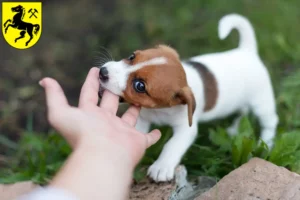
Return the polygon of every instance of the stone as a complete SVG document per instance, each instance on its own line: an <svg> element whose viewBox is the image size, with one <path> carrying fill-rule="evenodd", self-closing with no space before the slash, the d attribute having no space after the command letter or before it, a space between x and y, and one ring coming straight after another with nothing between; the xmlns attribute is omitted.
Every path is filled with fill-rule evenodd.
<svg viewBox="0 0 300 200"><path fill-rule="evenodd" d="M257 158L253 158L247 163L243 165L237 169L233 171L221 179L216 185L206 192L200 196L195 199L197 200L300 200L300 175L292 172L283 167L279 167L271 163L261 159Z"/></svg>
<svg viewBox="0 0 300 200"><path fill-rule="evenodd" d="M157 200L155 199L164 200L168 200L171 192L174 190L175 190L176 187L174 182L168 183L169 182L161 183L155 183L148 179L147 179L140 182L138 184L134 184L132 188L131 189L129 199L132 200Z"/></svg>

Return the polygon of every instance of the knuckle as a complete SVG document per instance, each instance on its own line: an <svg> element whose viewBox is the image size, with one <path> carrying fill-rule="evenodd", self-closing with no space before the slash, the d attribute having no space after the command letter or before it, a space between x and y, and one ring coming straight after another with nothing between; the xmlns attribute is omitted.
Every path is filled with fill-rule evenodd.
<svg viewBox="0 0 300 200"><path fill-rule="evenodd" d="M49 112L47 119L48 117L48 121L52 126L56 124L57 123L56 116L55 118L54 114L51 113L53 112Z"/></svg>
<svg viewBox="0 0 300 200"><path fill-rule="evenodd" d="M58 114L56 110L52 110L48 112L48 123L49 121L50 125L55 126L60 122L59 115L60 117L59 112Z"/></svg>
<svg viewBox="0 0 300 200"><path fill-rule="evenodd" d="M127 115L127 119L131 121L134 121L135 119L135 117L133 113L128 113Z"/></svg>
<svg viewBox="0 0 300 200"><path fill-rule="evenodd" d="M129 119L136 119L137 118L137 114L134 110L130 110L127 112L127 116L131 118Z"/></svg>

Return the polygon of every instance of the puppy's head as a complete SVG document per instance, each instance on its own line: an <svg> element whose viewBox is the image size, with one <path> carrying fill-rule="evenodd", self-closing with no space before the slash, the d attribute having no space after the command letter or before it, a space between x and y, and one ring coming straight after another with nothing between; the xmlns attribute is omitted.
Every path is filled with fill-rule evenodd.
<svg viewBox="0 0 300 200"><path fill-rule="evenodd" d="M188 104L188 114L189 124L191 127L193 113L195 109L196 105L193 93L187 84L186 75L180 61L179 56L175 50L165 45L160 45L154 48L143 50L137 50L128 57L117 62L112 61L108 62L101 66L99 75L101 84L101 86L122 97L129 103L148 108L164 108L182 104Z"/></svg>

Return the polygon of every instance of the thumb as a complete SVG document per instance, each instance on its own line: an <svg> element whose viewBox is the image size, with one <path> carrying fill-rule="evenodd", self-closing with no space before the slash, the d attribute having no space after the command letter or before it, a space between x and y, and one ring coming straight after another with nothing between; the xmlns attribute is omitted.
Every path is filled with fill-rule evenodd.
<svg viewBox="0 0 300 200"><path fill-rule="evenodd" d="M161 132L157 129L153 130L149 133L147 134L145 134L147 142L147 148L148 148L154 144L159 140L161 136Z"/></svg>
<svg viewBox="0 0 300 200"><path fill-rule="evenodd" d="M46 95L46 99L48 110L48 117L50 122L50 124L52 120L56 114L53 113L61 112L63 111L61 110L69 106L65 95L61 87L56 80L55 80L51 78L43 78L39 83L45 90Z"/></svg>

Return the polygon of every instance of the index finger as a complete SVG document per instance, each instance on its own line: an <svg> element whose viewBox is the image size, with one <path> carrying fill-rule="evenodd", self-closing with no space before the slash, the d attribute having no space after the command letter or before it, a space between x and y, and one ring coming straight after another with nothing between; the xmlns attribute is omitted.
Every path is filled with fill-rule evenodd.
<svg viewBox="0 0 300 200"><path fill-rule="evenodd" d="M97 105L98 101L98 93L100 85L99 78L99 68L94 67L90 69L90 70L82 87L79 100L79 107L91 106L92 105Z"/></svg>
<svg viewBox="0 0 300 200"><path fill-rule="evenodd" d="M106 110L114 115L115 115L118 109L119 101L119 96L116 95L107 90L105 90L102 97L100 104L100 107Z"/></svg>

